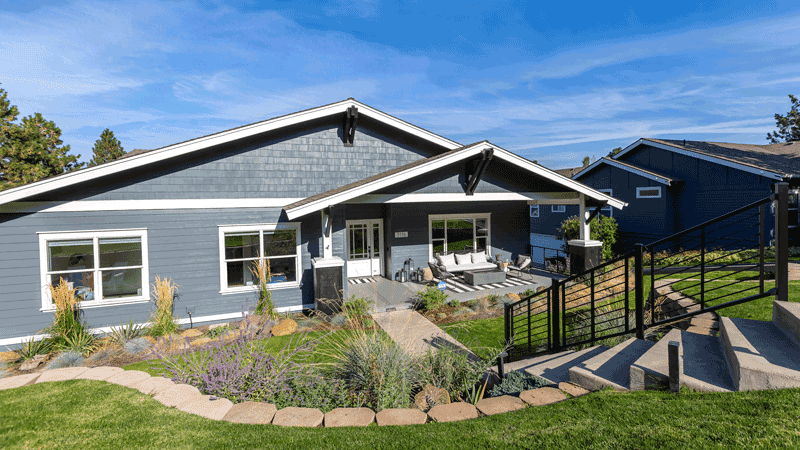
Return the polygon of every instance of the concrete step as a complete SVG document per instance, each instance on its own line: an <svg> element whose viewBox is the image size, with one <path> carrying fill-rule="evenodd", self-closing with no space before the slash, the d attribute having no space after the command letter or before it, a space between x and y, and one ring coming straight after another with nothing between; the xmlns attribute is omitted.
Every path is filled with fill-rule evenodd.
<svg viewBox="0 0 800 450"><path fill-rule="evenodd" d="M569 369L569 381L590 390L597 390L607 387L620 391L629 391L630 366L655 344L653 342L631 338L613 347Z"/></svg>
<svg viewBox="0 0 800 450"><path fill-rule="evenodd" d="M739 391L800 387L800 347L773 322L729 318L721 317L720 337L724 345L725 354L735 386Z"/></svg>
<svg viewBox="0 0 800 450"><path fill-rule="evenodd" d="M800 346L800 303L778 301L774 301L773 306L773 323L779 327L797 346Z"/></svg>
<svg viewBox="0 0 800 450"><path fill-rule="evenodd" d="M734 385L725 360L721 344L718 338L694 333L677 329L673 329L630 366L630 390L648 390L669 389L668 345L670 341L678 341L681 345L679 362L681 369L681 385L697 391L714 392L728 392L734 390Z"/></svg>
<svg viewBox="0 0 800 450"><path fill-rule="evenodd" d="M538 376L553 384L570 381L568 372L569 368L581 363L607 350L609 348L601 345L589 348L577 351L569 350L555 354L545 355L527 359L512 362L505 365L505 372L516 371L522 371L527 374ZM494 366L493 370L496 373L498 367Z"/></svg>

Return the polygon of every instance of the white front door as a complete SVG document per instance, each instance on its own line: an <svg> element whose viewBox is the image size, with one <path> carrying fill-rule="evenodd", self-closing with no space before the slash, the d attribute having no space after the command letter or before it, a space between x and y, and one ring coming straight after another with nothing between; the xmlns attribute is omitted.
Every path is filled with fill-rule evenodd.
<svg viewBox="0 0 800 450"><path fill-rule="evenodd" d="M383 274L383 219L371 219L369 220L361 220L347 221L346 247L347 251L347 269L348 277L358 277L379 276Z"/></svg>

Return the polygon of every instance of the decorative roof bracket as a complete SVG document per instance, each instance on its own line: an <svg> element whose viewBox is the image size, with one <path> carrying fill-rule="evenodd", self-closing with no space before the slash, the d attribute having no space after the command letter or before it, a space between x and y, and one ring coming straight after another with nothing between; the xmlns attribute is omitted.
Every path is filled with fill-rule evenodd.
<svg viewBox="0 0 800 450"><path fill-rule="evenodd" d="M586 220L585 224L589 224L594 217L599 214L602 209L603 208L607 206L607 201L603 201L598 207L594 209L590 215Z"/></svg>
<svg viewBox="0 0 800 450"><path fill-rule="evenodd" d="M345 116L343 132L343 136L344 146L348 147L352 147L354 145L354 141L358 120L358 110L356 106L351 106L346 109Z"/></svg>
<svg viewBox="0 0 800 450"><path fill-rule="evenodd" d="M494 149L490 148L483 151L481 159L475 171L468 180L466 189L465 191L466 195L470 196L473 195L477 187L478 183L485 172L486 169L493 157L493 150Z"/></svg>

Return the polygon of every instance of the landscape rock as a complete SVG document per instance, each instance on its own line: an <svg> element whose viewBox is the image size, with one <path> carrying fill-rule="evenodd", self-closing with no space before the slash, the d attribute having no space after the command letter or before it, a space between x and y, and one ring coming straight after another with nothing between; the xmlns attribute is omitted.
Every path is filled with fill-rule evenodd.
<svg viewBox="0 0 800 450"><path fill-rule="evenodd" d="M198 329L188 329L179 334L181 335L180 336L184 338L195 338L200 336L204 333Z"/></svg>
<svg viewBox="0 0 800 450"><path fill-rule="evenodd" d="M32 370L38 367L48 359L48 354L38 354L33 357L27 360L22 363L19 368L20 371L27 371Z"/></svg>
<svg viewBox="0 0 800 450"><path fill-rule="evenodd" d="M433 281L433 275L432 271L429 267L425 267L424 269L423 267L423 281L428 282Z"/></svg>
<svg viewBox="0 0 800 450"><path fill-rule="evenodd" d="M211 397L211 398L194 401L179 407L179 410L213 420L222 420L234 405L229 399Z"/></svg>
<svg viewBox="0 0 800 450"><path fill-rule="evenodd" d="M285 319L270 329L273 336L283 336L291 334L295 332L297 328L297 324L294 320L290 319Z"/></svg>
<svg viewBox="0 0 800 450"><path fill-rule="evenodd" d="M0 390L10 389L25 386L30 385L35 383L40 374L37 373L33 374L27 374L21 375L0 379Z"/></svg>
<svg viewBox="0 0 800 450"><path fill-rule="evenodd" d="M35 383L71 380L89 369L85 367L69 367L67 368L63 368L46 371L42 373Z"/></svg>
<svg viewBox="0 0 800 450"><path fill-rule="evenodd" d="M324 414L318 409L312 408L288 407L277 411L273 419L272 424L274 425L292 427L318 427L323 424Z"/></svg>
<svg viewBox="0 0 800 450"><path fill-rule="evenodd" d="M415 405L421 410L426 412L433 407L437 405L449 404L451 401L449 394L447 390L430 385L426 385L420 392L415 395L414 400Z"/></svg>
<svg viewBox="0 0 800 450"><path fill-rule="evenodd" d="M514 302L520 301L521 299L520 295L519 295L515 293L506 293L508 294L504 294L508 297Z"/></svg>
<svg viewBox="0 0 800 450"><path fill-rule="evenodd" d="M190 385L180 384L176 384L176 385L154 396L154 399L168 407L175 407L186 403L195 399L199 399L202 395L196 387Z"/></svg>
<svg viewBox="0 0 800 450"><path fill-rule="evenodd" d="M0 362L7 363L13 363L19 360L21 356L17 353L12 351L7 351L5 352L0 352Z"/></svg>
<svg viewBox="0 0 800 450"><path fill-rule="evenodd" d="M428 413L428 415L432 421L439 422L452 422L478 418L478 411L474 405L464 402L454 402L456 403L445 404L441 404L433 407Z"/></svg>
<svg viewBox="0 0 800 450"><path fill-rule="evenodd" d="M100 366L102 367L98 367L92 368L75 377L75 379L103 380L105 380L125 371L122 368L116 367Z"/></svg>
<svg viewBox="0 0 800 450"><path fill-rule="evenodd" d="M244 402L235 405L231 408L222 420L235 423L256 424L267 424L271 423L277 410L276 406L272 404L256 402Z"/></svg>
<svg viewBox="0 0 800 450"><path fill-rule="evenodd" d="M156 395L174 387L176 384L169 379L162 377L150 377L130 387L136 389L145 394Z"/></svg>
<svg viewBox="0 0 800 450"><path fill-rule="evenodd" d="M525 402L516 397L505 395L504 396L489 398L485 398L479 401L475 406L483 415L492 415L514 411L525 408L526 406Z"/></svg>
<svg viewBox="0 0 800 450"><path fill-rule="evenodd" d="M324 419L325 427L335 427L358 426L364 427L367 426L375 421L375 412L369 408L363 407L358 408L336 408L325 414Z"/></svg>
<svg viewBox="0 0 800 450"><path fill-rule="evenodd" d="M129 387L133 387L145 380L149 379L150 375L145 372L134 370L130 370L128 371L124 371L113 376L105 380L110 383L115 384L122 386Z"/></svg>
<svg viewBox="0 0 800 450"><path fill-rule="evenodd" d="M565 382L561 382L558 386L560 390L561 390L574 397L581 396L591 392L581 387L571 383Z"/></svg>
<svg viewBox="0 0 800 450"><path fill-rule="evenodd" d="M426 413L418 409L410 408L399 408L395 409L385 409L377 413L375 417L376 421L379 426L406 425L425 424L428 417Z"/></svg>
<svg viewBox="0 0 800 450"><path fill-rule="evenodd" d="M540 406L559 402L567 399L566 395L561 390L550 387L544 387L530 390L528 390L521 392L519 398L525 402L533 406Z"/></svg>

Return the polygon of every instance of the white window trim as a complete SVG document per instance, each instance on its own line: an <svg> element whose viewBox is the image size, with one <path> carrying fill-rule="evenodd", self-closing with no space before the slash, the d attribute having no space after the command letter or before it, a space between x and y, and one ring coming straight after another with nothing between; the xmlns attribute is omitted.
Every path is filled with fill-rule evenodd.
<svg viewBox="0 0 800 450"><path fill-rule="evenodd" d="M566 211L566 206L564 205L551 205L551 213L565 213Z"/></svg>
<svg viewBox="0 0 800 450"><path fill-rule="evenodd" d="M486 255L492 255L491 238L491 213L468 213L466 214L455 214L433 215L429 215L429 227L428 225L429 237L428 245L429 253L429 262L434 262L433 251L432 222L436 220L459 219L473 219L473 245L475 245L476 233L476 219L486 219L487 223L487 232Z"/></svg>
<svg viewBox="0 0 800 450"><path fill-rule="evenodd" d="M650 187L637 187L636 190L636 198L639 199L653 199L660 198L662 197L662 193L661 186L654 186ZM657 189L658 191L658 195L656 196L642 196L639 191L643 189L647 190L652 189Z"/></svg>
<svg viewBox="0 0 800 450"><path fill-rule="evenodd" d="M606 206L602 208L601 207L601 212L608 217L613 217L613 208L610 206ZM608 195L613 197L613 189L596 189L600 192L606 193Z"/></svg>
<svg viewBox="0 0 800 450"><path fill-rule="evenodd" d="M530 205L530 217L533 218L539 218L540 216L540 212L539 205ZM535 214L534 216L534 212L535 210Z"/></svg>
<svg viewBox="0 0 800 450"><path fill-rule="evenodd" d="M40 312L51 312L55 310L51 297L48 276L48 263L47 242L53 240L83 240L92 239L94 247L94 271L99 273L99 239L108 238L137 237L141 239L142 253L142 295L108 300L102 299L102 289L98 288L102 281L102 277L96 275L93 290L98 299L79 302L80 308L84 309L142 303L150 302L149 279L149 261L148 252L147 229L129 229L124 230L71 231L59 232L39 232L40 268L40 277L42 289L42 305Z"/></svg>
<svg viewBox="0 0 800 450"><path fill-rule="evenodd" d="M291 282L269 283L268 290L274 290L301 287L302 268L301 226L299 222L277 224L276 223L245 225L235 225L219 226L220 287L220 294L224 295L246 293L253 293L258 291L258 285L229 288L227 277L227 266L225 262L225 241L224 237L225 233L244 232L259 232L259 256L263 250L263 233L283 229L292 229L296 231L296 274L297 280Z"/></svg>

